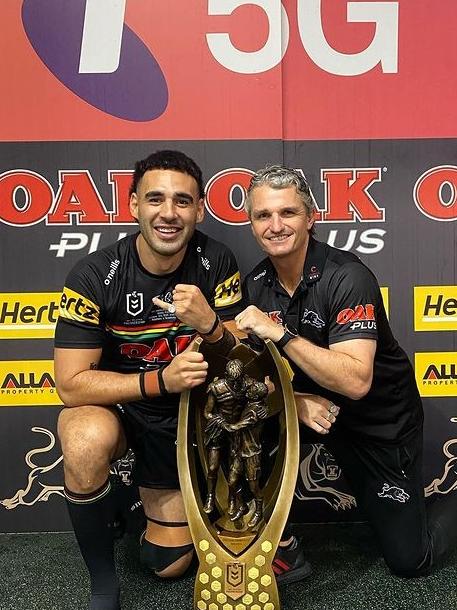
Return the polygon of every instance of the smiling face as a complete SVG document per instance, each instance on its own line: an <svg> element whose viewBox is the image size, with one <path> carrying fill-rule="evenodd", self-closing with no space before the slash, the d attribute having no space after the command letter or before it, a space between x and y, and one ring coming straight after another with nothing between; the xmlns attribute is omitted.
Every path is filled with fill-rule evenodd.
<svg viewBox="0 0 457 610"><path fill-rule="evenodd" d="M154 169L146 172L139 181L136 191L130 196L130 210L133 217L138 221L141 234L139 242L139 249L143 264L145 255L150 259L156 257L183 257L186 247L194 232L196 224L203 220L204 210L203 200L199 196L197 181L187 173L171 170Z"/></svg>
<svg viewBox="0 0 457 610"><path fill-rule="evenodd" d="M304 255L309 241L309 233L314 223L314 216L309 216L308 211L294 186L283 188L271 188L268 184L253 188L250 194L251 205L250 212L251 227L254 235L259 245L272 259L293 256L300 254Z"/></svg>

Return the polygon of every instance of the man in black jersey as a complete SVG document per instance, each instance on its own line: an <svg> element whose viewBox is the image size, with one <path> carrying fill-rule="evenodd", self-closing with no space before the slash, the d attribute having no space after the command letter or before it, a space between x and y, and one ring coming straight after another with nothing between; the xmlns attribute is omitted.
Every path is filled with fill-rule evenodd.
<svg viewBox="0 0 457 610"><path fill-rule="evenodd" d="M55 339L55 369L57 390L65 406L59 417L58 428L64 459L65 489L70 515L81 551L91 577L90 610L119 610L119 586L114 563L109 474L110 464L132 447L136 455L134 478L139 487L148 523L141 547L141 558L158 576L173 577L182 574L191 562L192 545L179 487L176 459L176 428L180 393L205 382L208 365L202 354L187 350L197 332L215 349L228 351L236 342L219 320L231 320L239 310L241 296L238 266L229 249L194 229L204 215L204 194L201 169L188 156L176 151L158 151L135 165L129 207L141 231L84 258L69 273L64 287Z"/></svg>
<svg viewBox="0 0 457 610"><path fill-rule="evenodd" d="M247 277L242 289L246 307L236 318L238 328L250 335L261 349L261 340L271 339L288 359L294 372L293 386L304 440L308 442L324 442L335 456L356 496L357 502L376 532L385 559L392 572L407 577L425 575L450 546L456 542L457 492L440 498L426 510L422 476L422 443L423 411L411 364L392 334L386 315L378 283L371 271L352 253L340 251L314 239L314 207L308 186L301 173L279 166L270 166L253 175L247 194L246 208L255 238L267 256Z"/></svg>

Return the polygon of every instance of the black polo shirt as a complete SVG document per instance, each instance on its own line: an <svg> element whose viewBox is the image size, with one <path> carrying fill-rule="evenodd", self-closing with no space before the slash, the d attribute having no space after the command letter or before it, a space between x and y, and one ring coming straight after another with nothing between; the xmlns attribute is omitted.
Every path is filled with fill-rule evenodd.
<svg viewBox="0 0 457 610"><path fill-rule="evenodd" d="M393 443L402 442L422 424L423 416L422 407L414 376L413 369L406 354L393 336L386 315L379 286L374 274L352 253L339 250L310 238L301 281L292 298L279 283L276 272L270 260L266 258L246 277L243 290L244 305L254 304L279 324L286 323L298 331L299 335L321 347L326 348L335 343L353 339L373 339L377 342L372 385L367 395L360 400L353 400L343 395L327 390L316 383L290 360L294 373L293 386L296 391L315 394L328 398L341 407L337 421L332 428L332 433L362 435L381 442Z"/></svg>

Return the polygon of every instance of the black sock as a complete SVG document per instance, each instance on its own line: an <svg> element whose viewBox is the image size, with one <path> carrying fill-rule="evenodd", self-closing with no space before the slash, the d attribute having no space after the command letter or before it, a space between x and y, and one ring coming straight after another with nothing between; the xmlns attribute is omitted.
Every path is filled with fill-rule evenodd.
<svg viewBox="0 0 457 610"><path fill-rule="evenodd" d="M91 494L85 495L75 493L65 488L65 492L69 513L81 553L88 569L91 581L91 597L90 610L119 610L119 584L115 568L113 530L112 526L114 514L112 499L110 497L110 484L108 479L103 486Z"/></svg>

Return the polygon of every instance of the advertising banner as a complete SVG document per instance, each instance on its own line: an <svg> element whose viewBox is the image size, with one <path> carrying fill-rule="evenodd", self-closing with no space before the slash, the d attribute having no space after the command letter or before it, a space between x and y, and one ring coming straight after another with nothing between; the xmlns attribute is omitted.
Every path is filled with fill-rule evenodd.
<svg viewBox="0 0 457 610"><path fill-rule="evenodd" d="M377 276L394 334L412 361L425 410L425 482L428 495L452 488L454 472L446 466L456 439L457 293L456 239L457 201L456 110L456 43L448 28L457 19L457 6L453 0L404 2L305 0L203 0L191 3L144 2L140 0L7 0L0 6L1 78L7 93L0 98L0 330L0 457L7 473L0 481L0 531L36 531L69 529L61 493L62 465L55 427L61 404L55 389L52 338L65 277L78 259L138 230L127 205L134 162L159 149L179 149L192 157L203 169L207 207L201 229L233 249L243 277L263 256L254 241L243 206L245 190L254 171L270 163L283 163L304 173L316 202L317 238L359 256ZM322 445L310 445L305 452L295 502L297 518L308 522L356 519L355 500L343 482L339 466ZM89 311L76 299L64 302L75 313Z"/></svg>

